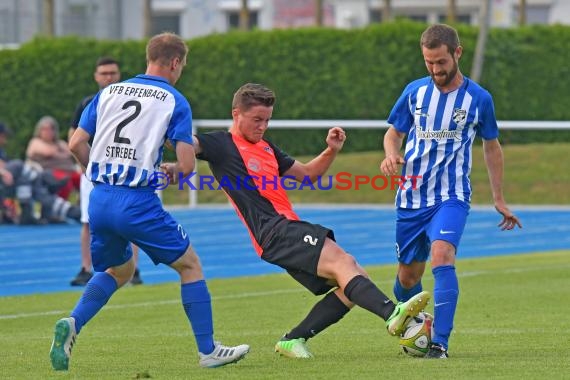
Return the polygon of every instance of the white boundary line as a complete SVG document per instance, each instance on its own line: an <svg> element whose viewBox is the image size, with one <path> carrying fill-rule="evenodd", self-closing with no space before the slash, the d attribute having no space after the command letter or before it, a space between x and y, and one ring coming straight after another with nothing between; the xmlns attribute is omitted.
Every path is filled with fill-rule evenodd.
<svg viewBox="0 0 570 380"><path fill-rule="evenodd" d="M297 293L305 290L303 287L298 289L285 289L266 292L250 292L221 296L213 296L211 301L227 299L237 299L253 297L260 297L273 296L279 294ZM179 299L172 300L169 300L137 303L117 305L106 305L105 310L120 309L124 309L144 307L153 307L163 305L179 304L182 301ZM30 313L10 314L0 314L0 320L23 318L39 317L44 316L69 313L69 310L53 310L50 311Z"/></svg>
<svg viewBox="0 0 570 380"><path fill-rule="evenodd" d="M507 274L512 273L519 273L557 269L560 269L565 267L570 268L570 263L563 265L550 265L534 267L525 267L511 268L504 270L492 270L470 271L462 272L458 273L458 277L462 278L482 276L483 275L499 273ZM212 297L212 301L228 299L237 299L255 297L265 297L283 294L306 292L306 289L300 287L297 289L285 289L262 292L249 292L227 295L216 296ZM180 299L169 300L116 305L106 305L105 310L114 310L147 307L154 307L162 305L180 304ZM54 315L65 315L70 310L52 310L49 311L29 313L9 314L0 314L0 320L5 320L23 318L30 318ZM375 281L376 284L381 285L392 284L391 280Z"/></svg>

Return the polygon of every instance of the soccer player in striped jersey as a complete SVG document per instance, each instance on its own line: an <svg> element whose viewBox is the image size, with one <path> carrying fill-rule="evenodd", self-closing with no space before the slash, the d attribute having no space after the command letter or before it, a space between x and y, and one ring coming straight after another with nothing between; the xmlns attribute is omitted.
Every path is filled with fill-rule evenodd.
<svg viewBox="0 0 570 380"><path fill-rule="evenodd" d="M86 175L94 184L89 204L92 262L96 273L87 284L84 292L69 317L57 320L50 356L52 367L56 370L67 370L72 346L77 335L85 325L107 302L118 288L126 284L133 276L135 266L129 242L134 243L147 253L155 264L163 263L173 268L180 275L182 304L193 331L199 353L199 365L203 367L217 367L238 361L248 353L249 346L226 347L213 340L213 329L211 299L198 257L191 246L187 232L162 206L153 186L162 158L163 147L167 139L173 146L177 155L176 170L187 175L195 169L195 155L191 136L192 114L188 100L173 87L179 78L186 63L188 48L180 37L171 33L162 33L150 39L146 47L147 69L145 74L106 87L96 95L83 112L78 127L71 138L70 148L78 160L86 168ZM89 142L92 135L94 139L90 148Z"/></svg>
<svg viewBox="0 0 570 380"><path fill-rule="evenodd" d="M498 130L492 97L489 92L462 74L458 68L462 50L457 31L449 25L437 24L429 27L422 33L420 45L429 75L408 84L394 106L388 119L390 126L384 137L385 157L379 168L386 175L398 174L400 164L403 179L396 195L397 218L396 225L396 243L399 265L394 290L397 300L403 301L423 290L421 280L429 254L434 278L434 323L432 342L426 358L447 358L448 343L453 323L459 293L458 282L455 270L455 257L470 207L471 189L469 178L472 160L472 144L478 134L483 140L483 147L495 208L502 216L499 228L510 231L521 223L509 209L503 196L503 155L498 139ZM406 140L404 157L399 154L405 138Z"/></svg>
<svg viewBox="0 0 570 380"><path fill-rule="evenodd" d="M80 183L80 196L81 218L82 227L80 232L81 254L81 268L77 275L70 282L70 286L85 286L93 275L91 268L92 268L90 247L90 238L88 212L89 197L94 184L83 174ZM119 62L110 57L100 57L97 61L95 66L94 79L100 90L120 80L120 73ZM82 99L77 106L68 132L68 140L70 140L78 125L83 111L96 94L92 94ZM136 268L130 283L134 285L142 284L142 280L139 269ZM138 260L138 247L132 245L135 267L137 267Z"/></svg>
<svg viewBox="0 0 570 380"><path fill-rule="evenodd" d="M314 306L303 320L276 343L275 349L281 356L304 359L313 357L305 342L338 321L356 304L384 320L386 328L391 335L397 335L402 332L408 320L424 308L430 297L429 292L420 292L406 302L395 304L376 286L356 260L335 242L333 231L320 225L299 220L289 200L281 178L287 177L302 183L314 182L326 172L343 146L346 136L344 130L338 127L331 128L326 138L327 146L323 152L308 163L302 163L289 156L263 137L272 115L275 98L273 91L260 84L249 83L240 87L234 95L232 106L233 123L229 131L222 131L200 134L194 138L194 144L198 158L208 161L213 173L248 230L255 250L261 259L284 269L297 281L315 295L325 295ZM170 170L172 176L176 174L174 170Z"/></svg>

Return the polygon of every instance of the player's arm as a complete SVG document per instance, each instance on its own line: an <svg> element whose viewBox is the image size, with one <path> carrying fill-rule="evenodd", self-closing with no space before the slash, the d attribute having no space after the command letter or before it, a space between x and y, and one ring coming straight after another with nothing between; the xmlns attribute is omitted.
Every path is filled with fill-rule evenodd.
<svg viewBox="0 0 570 380"><path fill-rule="evenodd" d="M499 227L503 230L510 230L518 225L520 229L522 226L519 220L509 209L504 199L502 186L504 169L504 163L502 150L498 139L493 139L489 140L483 140L484 157L487 168L489 178L495 207L499 213L503 216L503 220L499 223Z"/></svg>
<svg viewBox="0 0 570 380"><path fill-rule="evenodd" d="M193 135L193 142L192 144L194 148L195 154L197 155L201 153L202 153L202 149L200 145L200 142L197 136L195 135Z"/></svg>
<svg viewBox="0 0 570 380"><path fill-rule="evenodd" d="M168 176L171 183L177 183L180 174L185 178L195 170L195 156L196 154L193 145L182 141L177 141L175 149L177 158L177 163L164 163L159 166Z"/></svg>
<svg viewBox="0 0 570 380"><path fill-rule="evenodd" d="M70 124L67 135L67 141L70 142L71 138L75 131L78 127L79 126L82 113L86 107L88 103L86 100L84 100L78 104L75 109L73 115L73 117ZM89 101L91 100L90 98Z"/></svg>
<svg viewBox="0 0 570 380"><path fill-rule="evenodd" d="M71 152L84 169L88 166L89 158L90 149L89 142L90 136L88 132L81 128L77 128L71 137L69 144L69 148Z"/></svg>
<svg viewBox="0 0 570 380"><path fill-rule="evenodd" d="M385 155L385 159L381 162L380 167L381 172L385 175L395 175L399 174L399 165L406 163L400 153L401 148L406 134L399 131L393 126L390 126L385 135L384 134L383 144Z"/></svg>
<svg viewBox="0 0 570 380"><path fill-rule="evenodd" d="M185 176L189 175L195 168L195 150L192 144L186 143L187 142L178 141L176 144L176 149L177 163L179 171Z"/></svg>
<svg viewBox="0 0 570 380"><path fill-rule="evenodd" d="M338 152L342 149L346 136L345 131L339 127L334 127L329 130L326 140L327 146L323 152L306 164L295 160L294 164L283 174L286 176L294 176L299 182L309 177L312 183L318 179L318 177L324 175L330 167Z"/></svg>
<svg viewBox="0 0 570 380"><path fill-rule="evenodd" d="M76 127L71 127L68 129L67 140L68 142L71 141L71 138L74 133L76 129Z"/></svg>

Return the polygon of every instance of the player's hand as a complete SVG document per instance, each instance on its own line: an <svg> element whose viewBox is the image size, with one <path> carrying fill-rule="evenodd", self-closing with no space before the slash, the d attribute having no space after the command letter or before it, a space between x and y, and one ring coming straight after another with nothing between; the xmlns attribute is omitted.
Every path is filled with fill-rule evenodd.
<svg viewBox="0 0 570 380"><path fill-rule="evenodd" d="M401 172L399 166L405 164L403 157L399 155L389 155L381 162L380 167L381 172L385 175L397 175Z"/></svg>
<svg viewBox="0 0 570 380"><path fill-rule="evenodd" d="M512 230L516 226L522 229L522 225L517 217L510 211L506 205L502 204L495 204L496 209L503 217L502 221L497 225L503 230Z"/></svg>
<svg viewBox="0 0 570 380"><path fill-rule="evenodd" d="M338 127L334 127L328 130L328 134L326 140L327 145L335 152L337 152L341 150L346 139L346 133L342 128Z"/></svg>
<svg viewBox="0 0 570 380"><path fill-rule="evenodd" d="M168 177L171 184L176 184L178 179L178 167L176 163L161 163L160 168Z"/></svg>

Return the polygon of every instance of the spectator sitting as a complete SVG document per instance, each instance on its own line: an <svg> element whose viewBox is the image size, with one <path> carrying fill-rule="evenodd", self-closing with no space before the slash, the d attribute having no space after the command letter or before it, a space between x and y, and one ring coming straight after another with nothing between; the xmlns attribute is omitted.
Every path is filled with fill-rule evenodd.
<svg viewBox="0 0 570 380"><path fill-rule="evenodd" d="M41 224L64 221L69 218L79 221L80 213L80 208L71 204L55 194L61 187L67 184L68 179L56 180L50 171L44 171L39 164L30 161L24 162L18 159L9 159L5 149L8 139L11 133L4 123L0 123L0 223L11 224L17 223L22 224ZM35 218L34 206L37 201L41 206L41 214L40 219ZM19 204L21 212L17 216L15 201Z"/></svg>
<svg viewBox="0 0 570 380"><path fill-rule="evenodd" d="M12 194L16 199L20 207L21 213L19 217L19 224L36 224L59 223L64 222L68 219L73 219L79 223L80 217L80 207L72 204L56 194L58 187L58 181L53 178L51 172L45 171L37 164L31 161L12 160L6 165L6 169L10 171L14 179L14 183ZM34 210L36 202L41 205L41 212L39 220L36 218ZM65 179L59 181L59 185L65 186L69 180Z"/></svg>
<svg viewBox="0 0 570 380"><path fill-rule="evenodd" d="M49 171L57 181L68 177L67 183L58 191L57 195L66 200L69 198L70 193L74 190L79 190L80 179L81 173L78 169L76 162L65 141L59 139L59 126L56 120L50 116L44 116L37 122L34 133L34 137L30 140L26 152L27 159L37 162L45 171Z"/></svg>

